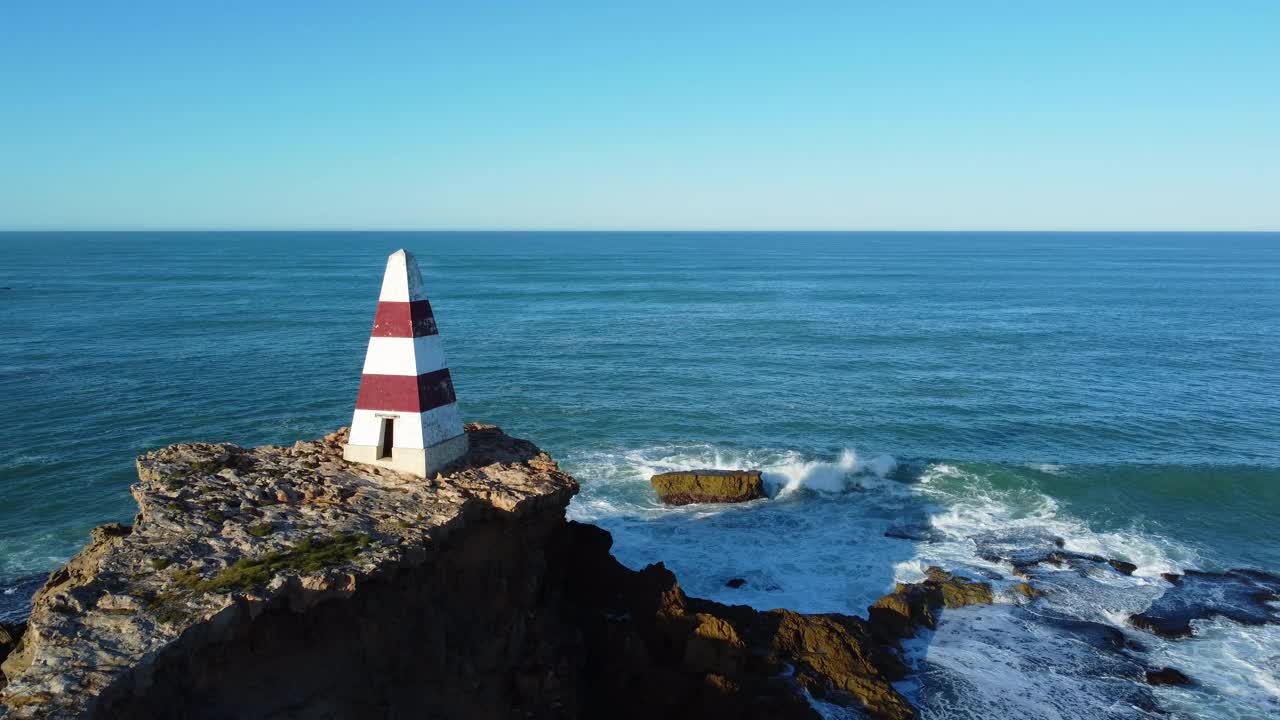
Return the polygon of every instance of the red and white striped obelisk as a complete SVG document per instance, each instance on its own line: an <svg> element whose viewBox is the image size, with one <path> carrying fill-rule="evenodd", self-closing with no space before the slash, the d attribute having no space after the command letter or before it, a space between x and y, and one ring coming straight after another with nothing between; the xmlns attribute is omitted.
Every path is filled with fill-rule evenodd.
<svg viewBox="0 0 1280 720"><path fill-rule="evenodd" d="M344 449L345 460L378 465L425 477L432 475L467 452L468 445L432 311L422 285L422 277L413 255L402 249L389 256L366 357L348 442Z"/></svg>

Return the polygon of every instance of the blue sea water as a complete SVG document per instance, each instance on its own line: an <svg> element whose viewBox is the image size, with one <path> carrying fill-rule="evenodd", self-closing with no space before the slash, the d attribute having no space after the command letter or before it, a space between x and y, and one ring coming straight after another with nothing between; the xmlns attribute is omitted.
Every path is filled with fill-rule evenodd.
<svg viewBox="0 0 1280 720"><path fill-rule="evenodd" d="M947 613L938 630L908 647L917 672L903 687L928 718L1152 717L1149 704L1184 717L1249 718L1280 714L1280 630L1208 620L1191 639L1167 642L1127 626L1124 619L1167 591L1160 572L1241 567L1280 572L1280 234L1131 233L9 233L0 235L0 584L0 613L16 613L32 582L80 548L94 524L131 519L134 456L161 445L193 440L282 444L327 433L349 421L386 254L405 246L419 256L465 418L494 422L550 451L584 484L570 514L612 530L618 557L633 567L663 559L691 593L737 604L859 614L897 580L917 580L929 564L999 576L997 605ZM1041 582L1056 590L1031 611L1010 601L1008 567L982 559L977 548L994 536L1059 536L1069 549L1133 561L1136 575L1062 572ZM764 468L773 497L739 507L661 508L646 483L654 471L711 465ZM1199 683L1194 689L1142 689L1115 658L1055 626L1048 616L1093 621L1122 629L1145 647L1136 662L1181 667ZM929 541L886 538L884 530L908 522L930 527Z"/></svg>

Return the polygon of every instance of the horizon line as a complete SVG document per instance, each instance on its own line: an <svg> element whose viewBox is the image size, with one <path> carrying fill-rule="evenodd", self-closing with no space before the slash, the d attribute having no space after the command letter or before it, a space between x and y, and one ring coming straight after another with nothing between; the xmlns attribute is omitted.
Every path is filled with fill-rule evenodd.
<svg viewBox="0 0 1280 720"><path fill-rule="evenodd" d="M232 233L346 233L353 232L386 233L644 233L684 233L688 234L743 233L767 234L776 233L844 234L869 233L1022 233L1116 233L1135 234L1158 233L1204 234L1215 233L1248 234L1278 234L1280 229L1220 229L1208 228L1186 229L1142 228L1133 229L1101 228L948 228L944 229L878 228L847 229L833 228L536 228L368 228L360 227L338 228L238 228L204 227L150 228L99 228L15 227L0 229L0 234L29 233L201 233L211 232Z"/></svg>

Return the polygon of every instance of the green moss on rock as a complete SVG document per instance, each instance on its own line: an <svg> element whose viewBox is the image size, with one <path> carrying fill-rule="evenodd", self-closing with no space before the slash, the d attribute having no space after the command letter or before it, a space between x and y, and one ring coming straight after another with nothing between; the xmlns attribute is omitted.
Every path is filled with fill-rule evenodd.
<svg viewBox="0 0 1280 720"><path fill-rule="evenodd" d="M274 530L274 526L269 522L255 524L250 526L246 531L252 536L261 538L270 535Z"/></svg>
<svg viewBox="0 0 1280 720"><path fill-rule="evenodd" d="M350 561L356 557L361 549L369 545L370 539L367 534L360 533L329 538L308 538L283 551L273 551L257 557L244 557L209 578L204 578L191 569L180 571L174 576L182 586L194 593L220 593L245 591L262 588L276 575L286 573L309 574Z"/></svg>

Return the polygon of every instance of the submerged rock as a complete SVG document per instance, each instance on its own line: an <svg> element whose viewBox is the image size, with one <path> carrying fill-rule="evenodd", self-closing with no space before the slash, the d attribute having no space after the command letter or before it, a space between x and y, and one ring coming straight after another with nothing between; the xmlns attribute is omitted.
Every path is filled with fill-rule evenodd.
<svg viewBox="0 0 1280 720"><path fill-rule="evenodd" d="M1127 651L1144 651L1143 646L1129 638L1123 631L1109 624L1071 617L1051 610L1047 611L1041 610L1035 616L1039 622L1052 627L1098 650L1121 654L1132 659ZM1128 674L1136 677L1138 673L1135 665Z"/></svg>
<svg viewBox="0 0 1280 720"><path fill-rule="evenodd" d="M884 532L884 536L892 538L909 540L930 543L946 540L946 534L925 523L913 523L893 526Z"/></svg>
<svg viewBox="0 0 1280 720"><path fill-rule="evenodd" d="M1124 575L1131 576L1137 570L1137 566L1132 563L1116 559L1110 559L1106 561L1112 568Z"/></svg>
<svg viewBox="0 0 1280 720"><path fill-rule="evenodd" d="M948 717L953 714L970 720L1054 718L1152 720L1169 716L1159 710L1153 690L1142 681L1146 664L1132 657L1123 644L1123 634L1110 625L1080 621L1058 616L1049 608L1000 603L975 612L953 613L915 657L916 673L910 681L927 700L929 717Z"/></svg>
<svg viewBox="0 0 1280 720"><path fill-rule="evenodd" d="M1084 570L1095 564L1108 562L1106 558L1093 554L1066 550L1064 539L1043 528L1031 528L989 533L974 538L978 556L990 562L1003 562L1013 566L1013 574L1025 578L1033 574L1035 566L1043 564ZM1113 561L1123 566L1122 561Z"/></svg>
<svg viewBox="0 0 1280 720"><path fill-rule="evenodd" d="M738 577L740 578L733 578L725 582L726 586L733 589L737 589L742 587L747 584L747 579Z"/></svg>
<svg viewBox="0 0 1280 720"><path fill-rule="evenodd" d="M997 532L984 533L973 538L978 556L989 562L1005 562L1015 566L1027 566L1047 561L1063 548L1065 543L1062 538L1043 528L1030 527Z"/></svg>
<svg viewBox="0 0 1280 720"><path fill-rule="evenodd" d="M682 505L694 503L731 503L742 502L766 497L760 471L719 470L693 470L664 473L652 476L651 483L663 503L671 505Z"/></svg>
<svg viewBox="0 0 1280 720"><path fill-rule="evenodd" d="M1248 626L1280 621L1280 611L1269 604L1280 599L1280 577L1252 570L1232 570L1222 573L1187 570L1169 581L1174 585L1153 602L1147 610L1130 616L1128 621L1134 626L1167 638L1187 637L1193 635L1192 622L1213 617L1223 617Z"/></svg>
<svg viewBox="0 0 1280 720"><path fill-rule="evenodd" d="M1146 671L1145 676L1148 683L1152 685L1164 685L1185 686L1192 685L1193 681L1182 672L1174 668L1169 667L1165 667L1155 670L1150 670Z"/></svg>

